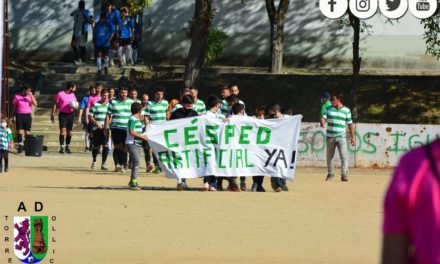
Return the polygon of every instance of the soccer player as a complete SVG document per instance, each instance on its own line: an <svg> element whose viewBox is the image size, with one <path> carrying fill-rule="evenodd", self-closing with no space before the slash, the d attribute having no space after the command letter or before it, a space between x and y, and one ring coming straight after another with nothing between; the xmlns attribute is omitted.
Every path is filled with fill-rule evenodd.
<svg viewBox="0 0 440 264"><path fill-rule="evenodd" d="M142 102L141 100L142 110L141 115L142 121L146 124L144 125L148 125L149 115L148 107L149 95L145 92L142 96ZM142 141L142 147L144 151L144 155L146 164L146 172L148 173L152 171L153 170L153 166L151 164L151 158L150 147L148 141Z"/></svg>
<svg viewBox="0 0 440 264"><path fill-rule="evenodd" d="M4 172L8 172L9 170L9 162L8 155L12 145L13 145L13 136L12 132L10 128L8 128L8 120L6 117L2 117L1 119L0 134L0 174L3 170L3 160L4 162Z"/></svg>
<svg viewBox="0 0 440 264"><path fill-rule="evenodd" d="M332 95L331 100L332 106L328 107L321 117L321 126L323 126L327 123L326 135L327 157L327 165L328 173L326 177L326 181L332 180L334 177L333 158L337 146L341 162L341 181L348 182L348 156L347 151L346 128L348 126L350 137L350 142L354 147L355 141L354 128L350 109L343 105L342 101L343 99L342 95Z"/></svg>
<svg viewBox="0 0 440 264"><path fill-rule="evenodd" d="M194 99L192 95L184 95L182 98L181 102L182 104L182 108L180 108L175 111L171 114L170 120L172 120L190 117L194 117L199 116L197 112L193 110L194 103ZM186 183L186 179L184 178L178 178L177 181L177 190L180 191L187 189L189 189Z"/></svg>
<svg viewBox="0 0 440 264"><path fill-rule="evenodd" d="M161 87L156 87L154 91L154 100L148 102L148 110L147 112L149 116L149 121L154 122L164 122L167 120L166 117L166 113L168 106L168 101L164 99L165 88ZM153 160L155 167L153 173L157 173L161 172L161 167L160 169L159 163L156 156L153 153Z"/></svg>
<svg viewBox="0 0 440 264"><path fill-rule="evenodd" d="M131 105L131 115L128 122L127 132L127 136L125 141L128 151L130 155L131 165L131 176L129 184L129 187L134 190L138 190L139 188L137 180L141 153L140 153L142 142L148 140L147 136L143 135L143 128L144 124L142 121L141 113L142 111L142 105L138 102L136 102Z"/></svg>
<svg viewBox="0 0 440 264"><path fill-rule="evenodd" d="M108 22L105 14L101 14L99 22L95 24L94 31L94 35L93 42L95 47L96 57L96 63L98 71L97 74L102 74L102 60L104 60L104 65L105 73L108 73L109 59L108 54L110 46L110 42L114 35L115 28L112 24Z"/></svg>
<svg viewBox="0 0 440 264"><path fill-rule="evenodd" d="M96 160L99 150L102 145L102 159L101 170L108 170L106 163L107 158L108 154L108 139L104 130L104 126L109 104L108 97L109 99L109 94L107 90L103 90L101 94L101 101L94 103L89 113L89 118L93 133L92 142L93 149L92 150L92 157L93 159L91 167L94 170L96 166Z"/></svg>
<svg viewBox="0 0 440 264"><path fill-rule="evenodd" d="M125 142L127 135L127 129L128 121L130 117L131 113L131 107L133 100L128 97L128 88L123 86L119 88L119 98L112 100L109 105L105 122L104 129L109 129L110 127L112 140L114 145L113 156L114 161L115 165L115 172L125 172L126 168L124 168L126 164L127 158L127 151L125 146Z"/></svg>
<svg viewBox="0 0 440 264"><path fill-rule="evenodd" d="M324 115L328 107L332 106L332 104L330 100L331 96L330 93L326 92L324 92L321 96L321 114L321 118ZM321 127L324 127L324 125L321 121Z"/></svg>
<svg viewBox="0 0 440 264"><path fill-rule="evenodd" d="M206 111L206 107L204 102L198 98L198 88L194 86L193 85L190 89L191 95L192 95L194 99L194 103L193 110L197 112L199 116L200 115L203 115Z"/></svg>
<svg viewBox="0 0 440 264"><path fill-rule="evenodd" d="M129 93L129 97L135 102L141 103L141 100L138 99L138 91L136 89L132 88L133 89L130 89Z"/></svg>
<svg viewBox="0 0 440 264"><path fill-rule="evenodd" d="M90 140L90 136L88 132L88 126L87 128L88 122L88 117L85 110L86 110L88 101L90 96L96 94L95 86L90 86L89 89L89 94L84 96L80 104L80 107L78 116L79 116L78 120L78 124L82 124L82 127L84 131L84 138L85 148L84 152L87 152L88 150L92 151L92 148Z"/></svg>
<svg viewBox="0 0 440 264"><path fill-rule="evenodd" d="M230 90L230 94L239 97L239 96L240 91L239 88L237 84L233 84L232 86L231 84ZM245 103L241 100L239 100L239 103L243 105L245 109Z"/></svg>
<svg viewBox="0 0 440 264"><path fill-rule="evenodd" d="M59 138L60 148L59 153L63 154L65 153L71 154L70 145L74 120L74 111L76 110L71 107L70 103L77 100L75 94L76 88L76 84L72 82L69 82L64 90L58 92L55 97L55 102L52 109L51 116L51 121L54 122L54 118L55 112L58 107L59 113L58 117L60 133ZM67 145L64 148L64 143Z"/></svg>
<svg viewBox="0 0 440 264"><path fill-rule="evenodd" d="M134 38L134 20L128 14L128 8L124 6L121 9L121 18L119 22L119 44L118 53L120 58L122 62L122 66L129 65L133 65L132 54L132 45Z"/></svg>
<svg viewBox="0 0 440 264"><path fill-rule="evenodd" d="M20 153L24 150L23 137L25 135L30 135L32 124L32 106L37 106L37 102L34 96L30 87L23 84L21 92L15 95L12 101L13 108L12 112L15 113L15 118L17 133L18 153Z"/></svg>
<svg viewBox="0 0 440 264"><path fill-rule="evenodd" d="M263 186L264 176L253 176L253 183L251 189L252 192L265 192L265 190ZM267 113L268 113L268 109L264 106L260 106L260 107L256 109L255 113L255 117L258 119L266 119Z"/></svg>
<svg viewBox="0 0 440 264"><path fill-rule="evenodd" d="M227 116L229 111L228 102L227 104L226 98L230 96L230 90L228 86L222 86L221 89L221 99L222 97L221 104L220 113L224 115L225 116Z"/></svg>
<svg viewBox="0 0 440 264"><path fill-rule="evenodd" d="M89 28L89 24L93 25L93 16L89 10L85 8L85 2L82 0L78 2L78 9L71 13L71 17L72 15L74 20L73 34L71 44L71 46L74 52L75 58L75 66L84 66L86 58L86 48Z"/></svg>

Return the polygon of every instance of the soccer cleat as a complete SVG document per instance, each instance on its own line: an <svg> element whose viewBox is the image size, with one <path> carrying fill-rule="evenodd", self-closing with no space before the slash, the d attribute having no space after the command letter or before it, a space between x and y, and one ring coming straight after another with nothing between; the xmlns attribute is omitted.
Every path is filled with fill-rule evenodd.
<svg viewBox="0 0 440 264"><path fill-rule="evenodd" d="M288 185L282 185L281 187L283 191L289 191L288 187L286 186Z"/></svg>
<svg viewBox="0 0 440 264"><path fill-rule="evenodd" d="M185 188L184 183L181 183L177 184L177 191L183 191Z"/></svg>
<svg viewBox="0 0 440 264"><path fill-rule="evenodd" d="M258 187L257 183L253 183L251 189L252 192L256 192Z"/></svg>
<svg viewBox="0 0 440 264"><path fill-rule="evenodd" d="M256 192L266 192L266 191L262 186L258 186L256 190Z"/></svg>
<svg viewBox="0 0 440 264"><path fill-rule="evenodd" d="M209 183L207 182L205 183L204 184L202 190L203 191L208 191L210 186L209 187Z"/></svg>
<svg viewBox="0 0 440 264"><path fill-rule="evenodd" d="M105 163L103 165L102 163L101 170L107 171L108 169Z"/></svg>
<svg viewBox="0 0 440 264"><path fill-rule="evenodd" d="M246 185L245 181L241 181L240 183L240 187L241 191L246 191Z"/></svg>
<svg viewBox="0 0 440 264"><path fill-rule="evenodd" d="M334 174L332 174L328 173L325 180L328 181L332 180L334 178Z"/></svg>
<svg viewBox="0 0 440 264"><path fill-rule="evenodd" d="M230 186L229 191L234 192L240 192L240 188L236 187L231 187Z"/></svg>
<svg viewBox="0 0 440 264"><path fill-rule="evenodd" d="M277 187L273 190L276 192L281 192L284 190L280 187Z"/></svg>
<svg viewBox="0 0 440 264"><path fill-rule="evenodd" d="M72 153L69 147L66 147L65 152L68 154L72 154Z"/></svg>
<svg viewBox="0 0 440 264"><path fill-rule="evenodd" d="M4 171L6 174L9 170L8 167L5 167Z"/></svg>
<svg viewBox="0 0 440 264"><path fill-rule="evenodd" d="M153 166L151 165L147 165L146 172L149 173L153 170Z"/></svg>
<svg viewBox="0 0 440 264"><path fill-rule="evenodd" d="M154 174L157 174L161 172L160 166L155 166L155 167L153 171Z"/></svg>
<svg viewBox="0 0 440 264"><path fill-rule="evenodd" d="M140 188L137 182L137 180L134 180L134 179L130 181L128 185L131 190L140 190Z"/></svg>
<svg viewBox="0 0 440 264"><path fill-rule="evenodd" d="M121 172L123 168L122 167L121 165L117 164L116 164L115 168L115 172Z"/></svg>
<svg viewBox="0 0 440 264"><path fill-rule="evenodd" d="M96 167L96 162L92 162L91 167L91 169L95 169Z"/></svg>
<svg viewBox="0 0 440 264"><path fill-rule="evenodd" d="M208 190L211 191L217 191L215 187L212 185L210 185Z"/></svg>
<svg viewBox="0 0 440 264"><path fill-rule="evenodd" d="M346 182L348 181L348 176L346 175L342 175L341 177L341 181Z"/></svg>
<svg viewBox="0 0 440 264"><path fill-rule="evenodd" d="M64 149L62 146L59 151L60 154L64 154L65 152L64 153Z"/></svg>

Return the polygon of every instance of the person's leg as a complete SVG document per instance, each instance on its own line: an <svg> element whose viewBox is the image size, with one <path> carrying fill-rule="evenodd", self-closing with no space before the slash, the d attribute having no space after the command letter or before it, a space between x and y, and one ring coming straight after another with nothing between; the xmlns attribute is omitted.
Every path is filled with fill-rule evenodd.
<svg viewBox="0 0 440 264"><path fill-rule="evenodd" d="M281 178L275 177L271 177L271 185L274 191L278 192L282 191L282 185L280 179Z"/></svg>
<svg viewBox="0 0 440 264"><path fill-rule="evenodd" d="M345 137L339 137L336 139L336 143L338 150L341 162L341 179L344 181L348 179L348 161L347 146L347 142Z"/></svg>
<svg viewBox="0 0 440 264"><path fill-rule="evenodd" d="M114 56L116 52L113 48L110 48L109 50L108 57L108 61L109 67L113 67L114 65Z"/></svg>
<svg viewBox="0 0 440 264"><path fill-rule="evenodd" d="M140 147L136 147L138 146L131 144L126 146L130 155L132 162L131 177L129 185L131 189L138 189L138 185L137 181L139 164L140 158Z"/></svg>
<svg viewBox="0 0 440 264"><path fill-rule="evenodd" d="M3 157L5 163L4 170L6 172L8 172L9 168L9 161L8 156L9 152L8 150L4 150Z"/></svg>
<svg viewBox="0 0 440 264"><path fill-rule="evenodd" d="M58 117L59 121L59 125L60 131L59 139L60 149L59 153L63 154L64 152L66 131L67 121L65 114L61 113L60 112Z"/></svg>
<svg viewBox="0 0 440 264"><path fill-rule="evenodd" d="M119 45L118 51L117 49L118 55L119 56L121 63L122 61L122 65L125 65L126 62L124 54L125 45L121 45L120 47Z"/></svg>
<svg viewBox="0 0 440 264"><path fill-rule="evenodd" d="M98 72L99 73L101 71L102 67L102 52L100 51L97 52L96 60L96 64Z"/></svg>
<svg viewBox="0 0 440 264"><path fill-rule="evenodd" d="M0 174L3 170L3 164L4 150L0 150Z"/></svg>
<svg viewBox="0 0 440 264"><path fill-rule="evenodd" d="M134 64L132 58L132 46L129 44L128 43L125 47L125 56L127 65L132 64L130 65Z"/></svg>
<svg viewBox="0 0 440 264"><path fill-rule="evenodd" d="M334 176L333 158L335 153L336 146L336 142L334 137L328 137L326 138L327 154L327 166L328 172L326 180L329 180L333 178Z"/></svg>
<svg viewBox="0 0 440 264"><path fill-rule="evenodd" d="M242 176L240 178L240 188L242 191L246 191L246 177Z"/></svg>
<svg viewBox="0 0 440 264"><path fill-rule="evenodd" d="M80 59L83 61L81 62L85 62L86 58L86 46L80 46L79 49L79 53Z"/></svg>

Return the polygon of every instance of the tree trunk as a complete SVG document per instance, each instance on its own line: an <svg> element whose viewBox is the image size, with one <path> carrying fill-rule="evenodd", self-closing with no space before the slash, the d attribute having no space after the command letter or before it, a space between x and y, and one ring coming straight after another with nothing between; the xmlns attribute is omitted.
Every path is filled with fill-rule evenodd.
<svg viewBox="0 0 440 264"><path fill-rule="evenodd" d="M352 102L352 116L354 121L357 121L358 112L357 97L357 93L359 89L360 81L360 76L361 58L359 53L360 33L360 20L356 17L350 13L349 16L350 22L353 29L353 54L352 63L353 67L352 84L351 96Z"/></svg>
<svg viewBox="0 0 440 264"><path fill-rule="evenodd" d="M191 44L186 63L185 67L184 82L186 87L192 86L198 78L204 63L207 47L208 34L212 24L213 13L212 6L212 0L195 0L195 10L191 25Z"/></svg>
<svg viewBox="0 0 440 264"><path fill-rule="evenodd" d="M283 33L286 13L289 5L290 0L280 0L278 10L275 6L274 0L266 0L266 8L268 15L270 23L270 62L269 71L273 73L279 73L282 71L283 59L283 51L284 37Z"/></svg>

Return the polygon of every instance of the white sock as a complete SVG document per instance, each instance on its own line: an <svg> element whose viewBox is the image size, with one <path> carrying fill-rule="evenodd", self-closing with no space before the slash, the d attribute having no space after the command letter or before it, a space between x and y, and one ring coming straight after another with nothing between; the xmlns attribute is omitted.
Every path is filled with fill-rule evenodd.
<svg viewBox="0 0 440 264"><path fill-rule="evenodd" d="M109 65L109 58L110 57L106 56L104 58L104 67L106 67L106 69Z"/></svg>
<svg viewBox="0 0 440 264"><path fill-rule="evenodd" d="M96 60L96 62L98 70L101 70L101 66L102 68L101 63L101 57L98 57Z"/></svg>
<svg viewBox="0 0 440 264"><path fill-rule="evenodd" d="M125 50L125 54L126 62L129 63L132 59L132 46L130 45L126 45Z"/></svg>
<svg viewBox="0 0 440 264"><path fill-rule="evenodd" d="M118 53L119 57L122 62L122 63L124 66L126 62L123 50L123 47L119 47L118 49Z"/></svg>
<svg viewBox="0 0 440 264"><path fill-rule="evenodd" d="M132 57L133 63L136 63L137 61L138 54L137 49L136 47L136 49L132 49Z"/></svg>

